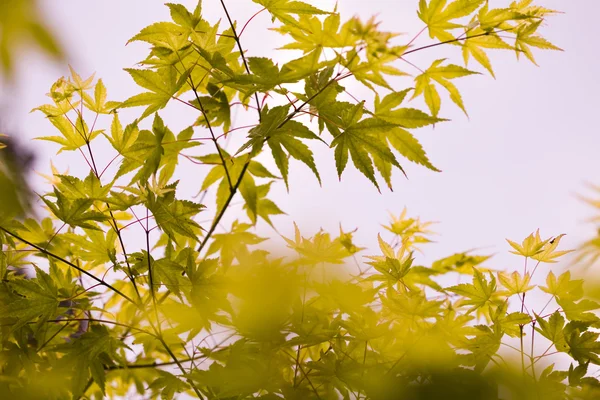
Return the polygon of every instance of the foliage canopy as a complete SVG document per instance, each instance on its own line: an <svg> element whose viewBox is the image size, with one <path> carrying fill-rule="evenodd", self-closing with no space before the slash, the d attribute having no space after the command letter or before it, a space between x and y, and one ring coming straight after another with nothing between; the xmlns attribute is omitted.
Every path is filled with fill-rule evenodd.
<svg viewBox="0 0 600 400"><path fill-rule="evenodd" d="M442 96L466 113L457 79L481 74L466 66L471 59L493 76L489 50L511 50L535 63L533 49L559 49L538 34L540 26L554 11L523 0L496 9L486 0L419 0L418 15L434 43L419 47L395 33L383 31L376 19L343 18L339 13L294 0L255 0L257 11L271 14L274 30L289 39L281 51L295 51L300 56L280 65L271 59L249 56L241 42L245 26L234 22L223 0L224 23L204 20L200 1L193 10L168 2L172 21L152 23L130 39L150 45L148 56L135 68L125 69L141 90L124 101L110 101L102 79L83 78L73 69L50 88L50 102L35 109L45 115L57 133L38 138L58 145L58 152L79 152L90 168L76 176L54 171L50 179L52 190L40 195L41 220L32 217L24 194L16 190L20 179L5 161L2 166L3 209L0 213L0 318L2 339L0 394L6 398L39 399L95 398L142 395L170 399L183 393L206 399L397 399L598 398L600 383L588 373L589 364L600 364L598 303L584 296L582 281L548 271L545 287L531 283L536 272L569 252L559 248L562 235L542 239L538 231L520 242L508 241L514 253L524 259L523 271L494 271L485 266L488 256L462 252L422 266L414 254L430 241L430 223L403 214L392 218L376 254L357 261L364 249L353 242L353 232L302 234L296 225L294 237L284 238L291 251L284 256L268 249L252 228L259 223L274 225L274 217L285 213L269 196L271 184L295 185L288 171L298 160L321 182L314 146L329 146L339 178L350 164L378 189L392 186L392 173L408 160L438 172L417 138L416 130L445 122ZM460 48L463 60L436 59L428 68L405 71L397 66L411 54L444 45ZM182 132L172 132L160 111L177 101L195 111L195 117ZM214 202L195 201L176 195L179 185L199 184L201 191L216 191ZM239 193L245 212L224 232L216 230ZM233 127L232 109L238 106L257 117L253 127ZM371 102L356 101L343 85L352 80L372 91ZM202 180L175 180L183 159L201 171ZM104 139L114 150L113 162L99 166L95 145ZM547 293L549 301L543 309L531 310L525 297L532 291ZM573 360L568 370L555 369L546 359L559 352ZM239 149L226 149L228 136L246 135ZM123 121L121 109L139 110L135 120ZM514 368L502 346L512 349L519 358ZM133 229L141 236L142 247L126 239ZM2 40L7 41L10 25L1 19ZM52 41L38 39L47 50L58 52ZM4 64L8 66L8 43L2 42ZM264 159L272 158L277 171L266 169ZM207 214L213 218L206 225L197 216ZM391 84L401 79L408 84L400 89ZM538 353L539 342L545 340L547 350ZM455 277L468 277L452 285Z"/></svg>

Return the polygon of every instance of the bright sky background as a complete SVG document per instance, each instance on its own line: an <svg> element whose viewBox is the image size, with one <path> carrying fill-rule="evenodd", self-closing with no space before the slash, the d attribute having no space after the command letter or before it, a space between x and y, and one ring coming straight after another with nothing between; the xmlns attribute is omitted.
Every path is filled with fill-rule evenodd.
<svg viewBox="0 0 600 400"><path fill-rule="evenodd" d="M434 164L444 172L435 173L403 160L409 180L395 173L393 193L384 188L381 195L354 167L348 167L341 183L337 181L332 152L325 147L316 151L317 163L323 179L322 189L305 166L293 162L289 195L282 184L273 185L273 199L290 217L274 217L281 234L292 234L292 220L297 222L307 237L322 227L335 233L341 221L346 231L358 227L357 242L376 250L376 235L388 218L388 211L399 214L405 205L411 214L426 220L441 221L436 227L438 244L428 246L425 261L473 248L483 248L483 253L499 253L491 266L514 269L521 261L507 253L506 237L519 241L539 227L544 237L567 232L565 247L573 247L594 233L593 226L584 222L591 212L575 195L585 192L584 182L600 183L600 136L597 131L595 118L599 105L600 81L596 76L598 56L595 27L600 10L600 2L593 0L568 1L546 0L537 3L566 12L552 18L542 33L566 52L535 52L540 68L524 60L517 62L514 53L491 53L497 80L486 75L469 77L456 81L469 112L469 120L445 98L441 115L454 121L415 132ZM137 0L119 1L44 0L42 4L50 24L62 39L69 53L69 61L80 74L87 76L94 72L105 81L110 99L123 100L139 91L123 68L132 67L145 56L148 47L142 43L125 44L127 40L149 23L170 18L162 1ZM46 102L45 94L57 78L68 73L66 66L51 64L41 56L31 55L19 66L18 83L2 107L11 117L4 125L16 127L24 138L55 134L41 113L28 114L29 110ZM339 11L346 17L356 13L365 19L375 13L385 29L405 33L409 39L424 26L416 14L418 0L339 0ZM264 12L252 22L242 40L249 56L274 56L273 49L286 42L273 31L265 35L264 26L270 24L270 17ZM435 58L449 57L460 63L460 53L456 47L430 49L409 56L411 61L424 69ZM160 114L176 133L192 121L180 106L174 105ZM227 0L232 17L243 22L260 8L248 0ZM35 141L30 144L38 154L37 170L48 171L50 158L58 148L53 144ZM71 174L83 176L86 167L77 152L58 157L56 164L60 170L71 164ZM184 190L191 194L196 192L204 173L202 168L182 160L189 185ZM224 18L220 4L213 0L206 0L204 13L206 19ZM369 94L349 86L348 90L360 99ZM311 3L331 9L334 1L322 0ZM425 34L416 42L417 46L433 43ZM243 116L233 121L235 127L252 121ZM273 236L273 231L262 223L258 232ZM410 66L399 61L398 66L408 72L417 72ZM229 222L237 216L233 210L228 216ZM192 9L194 0L182 1Z"/></svg>

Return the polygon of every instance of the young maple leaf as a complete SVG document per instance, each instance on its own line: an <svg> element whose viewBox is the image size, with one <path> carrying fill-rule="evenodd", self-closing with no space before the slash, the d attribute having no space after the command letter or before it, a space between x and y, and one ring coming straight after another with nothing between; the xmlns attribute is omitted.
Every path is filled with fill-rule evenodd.
<svg viewBox="0 0 600 400"><path fill-rule="evenodd" d="M78 227L98 230L99 228L92 222L101 222L106 221L110 218L98 211L92 211L89 209L93 206L94 200L89 198L78 198L73 200L68 198L55 187L54 194L56 198L55 204L45 197L40 197L50 209L53 214L60 220L72 227Z"/></svg>
<svg viewBox="0 0 600 400"><path fill-rule="evenodd" d="M544 246L551 240L549 239L542 241L538 229L535 235L532 233L519 244L508 239L505 240L517 251L512 251L510 252L517 255L521 255L525 257L532 257L541 253Z"/></svg>
<svg viewBox="0 0 600 400"><path fill-rule="evenodd" d="M277 19L285 24L295 26L301 29L302 28L297 21L292 15L320 15L329 14L329 12L323 11L309 4L300 1L288 0L252 0L256 3L263 6L272 16L273 20Z"/></svg>
<svg viewBox="0 0 600 400"><path fill-rule="evenodd" d="M453 21L455 20L470 15L486 2L486 0L456 0L447 5L447 0L431 0L428 2L425 0L420 0L418 15L421 20L426 23L431 38L436 38L442 41L454 40L454 35L448 31L464 26Z"/></svg>
<svg viewBox="0 0 600 400"><path fill-rule="evenodd" d="M474 275L472 284L461 284L449 287L444 290L452 292L464 297L465 298L460 300L461 304L466 305L470 305L474 306L467 312L470 312L476 309L484 307L493 297L496 291L496 278L491 273L490 276L491 280L488 282L482 273L477 270L478 269L473 268Z"/></svg>
<svg viewBox="0 0 600 400"><path fill-rule="evenodd" d="M340 179L350 156L355 167L364 175L380 190L375 176L373 162L391 189L391 171L394 166L404 172L396 158L387 145L381 138L381 134L397 126L378 118L371 118L361 119L364 112L364 105L362 101L361 103L344 107L340 117L340 126L334 126L328 123L328 128L335 137L330 146L335 149L335 158L338 175Z"/></svg>
<svg viewBox="0 0 600 400"><path fill-rule="evenodd" d="M412 256L412 252L408 253L406 246L401 246L397 253L394 252L393 248L378 235L379 246L384 256L366 256L373 261L367 263L375 268L380 274L372 276L368 279L386 281L393 285L397 283L409 273L414 259Z"/></svg>
<svg viewBox="0 0 600 400"><path fill-rule="evenodd" d="M192 70L190 69L180 75L174 66L162 68L157 71L137 69L125 69L132 77L137 84L150 92L141 93L126 100L118 106L119 108L148 106L138 120L141 120L165 107L169 101L183 86L187 81Z"/></svg>
<svg viewBox="0 0 600 400"><path fill-rule="evenodd" d="M571 280L571 275L569 270L559 276L558 280L552 271L550 271L547 276L546 281L547 287L540 286L541 290L554 296L561 298L565 300L574 301L581 299L584 294L583 285L584 281L582 279L576 280Z"/></svg>
<svg viewBox="0 0 600 400"><path fill-rule="evenodd" d="M65 115L48 116L49 121L55 126L62 135L63 136L47 136L34 138L37 140L42 140L51 141L62 145L58 153L65 151L74 151L85 145L103 132L101 130L97 130L90 132L86 123L78 116L74 125Z"/></svg>
<svg viewBox="0 0 600 400"><path fill-rule="evenodd" d="M227 153L224 149L220 149L222 157L225 161L225 167L219 154L211 154L203 156L193 157L203 163L215 165L206 176L203 182L200 191L206 190L214 184L218 182L216 204L216 209L220 210L224 207L231 190L230 183L235 184L239 178L247 162L248 162L247 171L243 176L239 186L239 191L245 201L248 211L254 216L252 221L256 221L256 215L258 217L259 191L254 178L278 178L269 171L260 163L253 160L249 160L249 154L244 154L238 157L233 157Z"/></svg>
<svg viewBox="0 0 600 400"><path fill-rule="evenodd" d="M505 272L498 272L498 279L507 290L508 288L507 294L510 295L524 293L536 287L529 285L531 277L529 273L522 277L519 272L515 271L510 275Z"/></svg>
<svg viewBox="0 0 600 400"><path fill-rule="evenodd" d="M600 357L597 355L600 354L600 342L597 340L600 334L595 332L579 332L579 330L575 330L566 336L566 342L569 347L568 353L577 361L580 363L592 362L595 364L600 364Z"/></svg>
<svg viewBox="0 0 600 400"><path fill-rule="evenodd" d="M534 329L552 342L557 351L566 352L569 348L565 340L563 329L566 321L559 311L555 311L547 321L536 315L536 322L539 326Z"/></svg>
<svg viewBox="0 0 600 400"><path fill-rule="evenodd" d="M557 262L556 259L566 254L573 252L574 250L555 251L559 244L561 239L566 235L562 234L546 242L541 251L537 254L531 257L531 258L540 262L549 263L553 263ZM537 235L539 236L539 230Z"/></svg>
<svg viewBox="0 0 600 400"><path fill-rule="evenodd" d="M258 244L267 239L259 237L253 233L247 231L253 226L245 223L240 223L236 220L232 225L230 232L223 234L214 234L212 242L207 252L207 256L220 251L220 260L222 265L226 267L231 266L234 259L241 261L247 258L249 254L248 246Z"/></svg>
<svg viewBox="0 0 600 400"><path fill-rule="evenodd" d="M429 68L415 78L415 90L413 94L412 99L422 95L433 117L437 118L441 105L441 100L435 84L438 84L448 91L451 100L467 115L468 115L458 88L449 80L480 73L472 71L460 66L451 64L440 66L446 59L440 59L433 62Z"/></svg>
<svg viewBox="0 0 600 400"><path fill-rule="evenodd" d="M537 65L530 47L534 47L546 50L557 50L562 51L562 49L554 45L542 37L535 34L537 30L543 21L543 18L537 21L529 24L524 24L520 26L516 33L515 47L517 58L523 53L533 64Z"/></svg>
<svg viewBox="0 0 600 400"><path fill-rule="evenodd" d="M165 188L174 190L168 191L161 196L155 195L149 191L146 205L153 216L157 226L171 237L174 233L193 239L198 240L197 230L201 226L192 219L206 206L186 200L179 200L175 198L175 189L179 181L177 181Z"/></svg>
<svg viewBox="0 0 600 400"><path fill-rule="evenodd" d="M344 242L346 238L344 234L337 238L332 239L330 234L321 230L311 238L306 238L302 237L299 229L294 222L295 232L294 240L281 236L287 242L288 247L298 252L301 257L302 261L312 265L316 265L320 263L343 264L345 259L349 257L353 254L346 246Z"/></svg>
<svg viewBox="0 0 600 400"><path fill-rule="evenodd" d="M273 201L267 198L270 187L273 181L266 184L257 186L256 187L256 209L254 214L246 203L243 208L246 209L247 213L253 224L257 224L257 218L259 217L266 221L272 228L274 226L270 218L271 215L280 215L285 214Z"/></svg>
<svg viewBox="0 0 600 400"><path fill-rule="evenodd" d="M252 147L252 154L258 154L265 143L270 147L271 153L288 189L289 157L292 157L302 162L311 169L321 184L320 176L314 161L313 153L308 146L298 139L309 139L322 141L318 136L309 130L306 126L299 122L287 119L289 106L280 106L270 109L267 106L263 109L261 123L249 131L248 140L238 151L238 154L247 148Z"/></svg>
<svg viewBox="0 0 600 400"><path fill-rule="evenodd" d="M54 317L59 305L58 295L58 290L54 281L48 274L36 267L36 279L12 279L8 285L17 295L3 298L3 303L0 307L0 318L16 318L16 322L9 327L14 331L39 317L42 323Z"/></svg>

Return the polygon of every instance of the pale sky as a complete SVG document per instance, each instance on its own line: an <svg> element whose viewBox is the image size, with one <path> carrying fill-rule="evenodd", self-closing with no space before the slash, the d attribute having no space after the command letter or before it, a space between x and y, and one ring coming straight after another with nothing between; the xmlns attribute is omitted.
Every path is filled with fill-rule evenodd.
<svg viewBox="0 0 600 400"><path fill-rule="evenodd" d="M349 165L340 184L336 175L332 151L323 147L314 150L323 181L322 189L303 164L293 163L288 195L282 182L272 186L273 199L289 215L273 219L281 233L292 234L292 220L297 222L307 237L321 227L335 233L340 222L348 230L358 227L357 242L376 250L376 236L388 218L388 211L399 214L405 205L411 214L426 220L441 221L436 227L438 243L427 247L424 261L430 261L455 252L481 247L484 253L499 253L489 266L512 269L522 261L507 253L505 238L520 240L539 227L544 237L566 232L565 247L573 247L594 233L594 227L584 221L592 212L574 196L585 191L584 182L600 183L600 136L597 132L595 117L599 106L600 82L593 73L597 68L596 18L600 13L600 2L596 0L565 1L545 0L538 3L566 12L550 19L542 34L566 52L535 52L540 68L524 60L517 62L514 53L491 53L497 80L486 75L469 77L456 81L470 115L469 120L445 98L442 116L454 120L415 132L435 165L444 171L439 174L400 159L409 176L408 181L398 172L394 178L394 193L382 188L382 195L359 173ZM73 0L44 0L43 8L69 53L69 62L84 76L95 72L106 84L110 99L123 100L140 90L121 68L132 67L145 56L148 47L142 43L125 44L127 40L149 23L170 18L163 2L154 0L105 1ZM28 114L29 110L45 102L45 94L57 78L68 73L66 66L48 63L42 56L30 55L20 66L17 86L11 90L13 94L2 106L11 116L6 125L16 127L24 138L55 134L41 113ZM416 14L418 0L339 0L342 17L357 14L364 18L376 13L386 29L405 33L410 38L424 26ZM274 33L264 34L264 26L270 25L270 17L265 12L254 20L242 39L249 56L281 57L273 49L285 43L285 39ZM447 57L460 64L460 52L455 48L436 48L409 56L411 61L424 69L432 59ZM189 113L174 105L160 112L167 124L176 131L190 124ZM248 0L228 0L233 19L244 21L260 8ZM37 170L48 171L50 158L57 149L53 144L35 141L30 144L38 154ZM191 182L186 193L196 193L204 168L182 161L184 176ZM59 169L72 164L71 173L82 176L85 166L77 152L56 158ZM204 8L206 19L223 18L219 2L206 0ZM322 0L312 3L331 10L334 1ZM258 232L273 236L273 230L260 223ZM433 43L426 35L421 35L416 46ZM349 90L359 97L369 94L349 86ZM397 66L412 74L411 66L400 62ZM243 125L246 117L234 119L234 125ZM227 216L228 222L237 216L233 209ZM195 1L181 1L192 9Z"/></svg>

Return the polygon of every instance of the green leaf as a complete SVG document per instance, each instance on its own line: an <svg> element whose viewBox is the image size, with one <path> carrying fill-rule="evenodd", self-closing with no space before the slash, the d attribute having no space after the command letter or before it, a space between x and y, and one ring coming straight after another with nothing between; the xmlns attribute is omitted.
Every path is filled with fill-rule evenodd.
<svg viewBox="0 0 600 400"><path fill-rule="evenodd" d="M204 110L204 114L201 113L196 123L197 124L208 127L208 122L213 127L222 126L225 133L229 131L231 124L231 110L226 92L210 82L207 86L207 91L209 92L209 96L199 96L200 101ZM192 99L190 103L200 108L197 99Z"/></svg>
<svg viewBox="0 0 600 400"><path fill-rule="evenodd" d="M61 115L59 116L47 117L50 121L58 130L63 136L48 136L35 138L38 140L42 140L51 141L62 145L59 151L59 153L63 151L74 151L85 145L99 135L103 131L99 130L89 132L87 125L79 116L74 124L65 116Z"/></svg>
<svg viewBox="0 0 600 400"><path fill-rule="evenodd" d="M393 128L388 130L384 134L384 136L391 145L403 156L410 161L424 166L436 172L442 172L431 163L419 141L407 130L400 128Z"/></svg>
<svg viewBox="0 0 600 400"><path fill-rule="evenodd" d="M205 207L200 204L185 200L179 200L175 198L175 191L178 181L166 187L173 190L168 191L162 196L149 195L146 205L153 216L158 227L171 237L175 233L198 241L198 229L200 229L200 225L192 219Z"/></svg>
<svg viewBox="0 0 600 400"><path fill-rule="evenodd" d="M92 325L90 330L71 343L67 343L57 346L56 351L66 353L60 360L61 364L72 370L71 381L73 396L77 398L82 395L90 375L99 386L103 393L105 389L105 379L104 362L111 362L115 359L122 361L116 352L118 349L127 347L122 341L112 336L110 331L104 326L98 325Z"/></svg>
<svg viewBox="0 0 600 400"><path fill-rule="evenodd" d="M256 206L254 211L251 210L248 204L245 204L244 207L247 211L249 217L255 225L258 217L264 219L269 225L274 226L270 218L271 215L280 215L285 214L274 202L266 197L270 189L272 182L267 183L267 184L256 186Z"/></svg>
<svg viewBox="0 0 600 400"><path fill-rule="evenodd" d="M110 191L112 183L102 185L100 181L91 170L87 176L83 181L75 177L64 175L55 175L61 180L55 186L64 196L71 200L83 199L104 200Z"/></svg>
<svg viewBox="0 0 600 400"><path fill-rule="evenodd" d="M186 71L183 75L179 75L174 67L163 68L157 71L136 69L125 69L132 77L137 84L150 91L133 96L122 103L118 106L122 108L129 107L148 106L138 120L141 120L150 115L165 107L169 101L182 87L186 82L190 74L191 70Z"/></svg>
<svg viewBox="0 0 600 400"><path fill-rule="evenodd" d="M415 78L415 90L413 95L413 99L421 95L423 95L433 117L437 117L441 106L441 100L434 84L440 85L448 91L451 100L467 115L467 113L460 94L457 88L449 80L479 73L457 65L452 64L440 66L446 60L440 59L433 62L430 68Z"/></svg>
<svg viewBox="0 0 600 400"><path fill-rule="evenodd" d="M143 130L138 133L135 125L121 133L118 129L113 136L113 146L122 153L124 159L117 173L117 177L140 168L131 181L144 183L161 168L161 182L167 182L172 175L177 164L179 155L182 150L200 145L199 143L190 140L193 134L192 127L185 129L176 137L164 123L159 114L155 115L151 131ZM133 144L127 145L134 140Z"/></svg>
<svg viewBox="0 0 600 400"><path fill-rule="evenodd" d="M259 237L253 233L247 231L253 226L249 224L238 223L236 220L232 225L230 232L223 234L213 234L213 241L209 247L207 254L210 255L220 251L220 260L222 265L226 267L231 266L233 260L243 261L249 254L248 246L258 244L266 240Z"/></svg>
<svg viewBox="0 0 600 400"><path fill-rule="evenodd" d="M584 294L583 286L584 280L571 280L571 275L569 270L559 276L558 280L552 271L550 271L547 276L546 281L547 287L540 286L540 289L545 292L567 301L576 301L582 298Z"/></svg>
<svg viewBox="0 0 600 400"><path fill-rule="evenodd" d="M130 124L123 130L118 114L114 113L113 120L111 126L111 137L104 133L104 135L115 149L122 155L126 154L136 141L139 135L137 120Z"/></svg>
<svg viewBox="0 0 600 400"><path fill-rule="evenodd" d="M494 276L490 274L491 280L488 282L482 273L477 270L478 269L473 268L474 275L472 284L461 284L449 287L444 290L455 293L464 297L465 298L460 301L462 305L472 305L473 307L468 311L470 312L478 308L484 307L492 298L496 290L496 281Z"/></svg>
<svg viewBox="0 0 600 400"><path fill-rule="evenodd" d="M454 39L454 35L448 31L464 26L452 21L467 16L475 11L487 1L485 0L456 0L447 5L447 0L431 0L428 2L425 0L420 0L418 14L420 19L426 23L431 38L436 38L441 41L445 41Z"/></svg>
<svg viewBox="0 0 600 400"><path fill-rule="evenodd" d="M252 0L256 3L264 7L272 15L273 19L277 19L285 24L299 27L298 21L292 15L318 15L329 14L309 4L300 1L288 0Z"/></svg>
<svg viewBox="0 0 600 400"><path fill-rule="evenodd" d="M11 296L10 300L0 306L0 318L16 318L16 322L10 326L13 331L38 318L40 325L55 316L59 305L58 294L58 290L56 285L47 273L36 267L36 279L19 279L11 280L9 284L10 287L18 296Z"/></svg>
<svg viewBox="0 0 600 400"><path fill-rule="evenodd" d="M363 104L359 103L343 112L340 128L333 128L336 135L330 146L335 149L335 158L338 175L340 179L350 156L356 168L372 182L380 190L374 172L373 159L380 161L383 166L394 166L403 171L401 167L385 142L380 139L381 134L395 126L390 123L377 118L368 118L360 121L363 111ZM380 172L387 182L390 189L389 175L379 167Z"/></svg>
<svg viewBox="0 0 600 400"><path fill-rule="evenodd" d="M585 363L589 361L593 362L595 364L600 365L600 359L597 354L600 354L600 342L596 341L600 335L599 333L593 332L586 332L580 333L579 330L575 330L575 331L566 336L566 342L569 347L568 353L577 361L580 363Z"/></svg>
<svg viewBox="0 0 600 400"><path fill-rule="evenodd" d="M533 63L537 65L530 47L534 47L545 50L557 50L562 51L562 49L554 45L547 40L540 36L535 34L543 21L543 19L538 19L540 20L526 24L522 24L516 32L515 48L517 57L523 54Z"/></svg>
<svg viewBox="0 0 600 400"><path fill-rule="evenodd" d="M523 277L519 272L515 271L510 274L503 272L498 272L498 279L507 290L508 288L507 294L512 295L524 293L536 287L529 285L531 277L528 273Z"/></svg>
<svg viewBox="0 0 600 400"><path fill-rule="evenodd" d="M567 352L569 348L566 342L563 331L565 320L563 316L557 311L550 316L551 317L547 321L536 315L536 322L539 327L534 329L546 338L551 341L554 345L557 351Z"/></svg>
<svg viewBox="0 0 600 400"><path fill-rule="evenodd" d="M88 261L91 266L98 266L108 262L117 263L116 256L116 248L115 243L118 238L114 229L110 229L107 233L97 230L84 230L85 235L80 235L72 233L65 233L60 236L66 240L77 248L77 257L84 261Z"/></svg>
<svg viewBox="0 0 600 400"><path fill-rule="evenodd" d="M89 198L79 198L72 201L68 198L55 187L53 196L57 198L55 204L45 197L41 198L55 216L60 220L72 227L79 227L89 229L99 229L94 222L100 222L107 221L109 218L101 212L90 210L93 206L94 200Z"/></svg>
<svg viewBox="0 0 600 400"><path fill-rule="evenodd" d="M149 389L156 393L160 389L160 393L161 399L168 400L173 400L175 393L180 393L186 391L190 386L172 374L166 371L158 370L159 378L153 381L148 388Z"/></svg>
<svg viewBox="0 0 600 400"><path fill-rule="evenodd" d="M288 114L289 106L279 106L269 110L267 106L263 110L261 123L249 131L248 140L238 151L238 153L252 146L252 154L258 154L261 150L265 142L270 148L276 164L287 186L288 186L289 162L289 157L293 157L308 166L315 175L320 183L320 177L315 164L313 154L309 147L298 139L305 139L322 140L304 125L296 121L286 120Z"/></svg>
<svg viewBox="0 0 600 400"><path fill-rule="evenodd" d="M574 321L594 322L599 320L598 316L593 313L587 312L599 309L600 305L596 302L588 299L583 299L576 303L573 301L568 300L557 297L557 302L562 309L568 319Z"/></svg>
<svg viewBox="0 0 600 400"><path fill-rule="evenodd" d="M532 257L537 255L542 252L542 250L546 244L551 240L549 239L542 241L538 230L535 235L532 233L519 244L510 240L506 239L507 241L516 251L511 251L511 253L519 255L526 257Z"/></svg>

